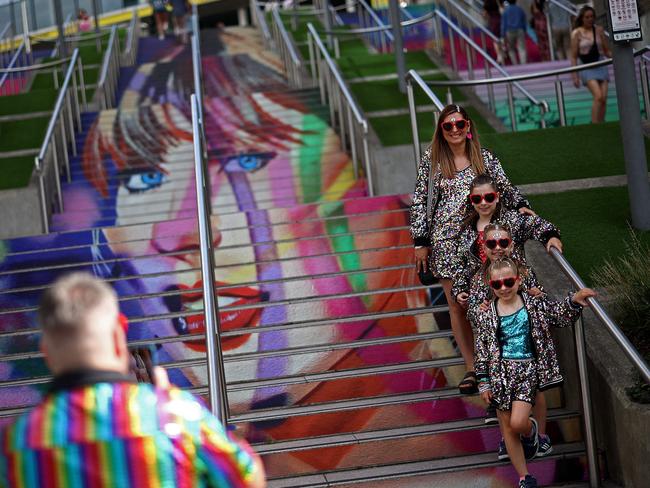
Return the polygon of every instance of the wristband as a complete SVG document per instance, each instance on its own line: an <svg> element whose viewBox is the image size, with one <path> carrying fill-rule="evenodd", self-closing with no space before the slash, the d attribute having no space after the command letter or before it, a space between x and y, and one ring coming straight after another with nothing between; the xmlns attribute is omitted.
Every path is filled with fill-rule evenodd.
<svg viewBox="0 0 650 488"><path fill-rule="evenodd" d="M480 383L478 387L479 393L482 393L486 391L490 391L491 389L491 387L489 383Z"/></svg>

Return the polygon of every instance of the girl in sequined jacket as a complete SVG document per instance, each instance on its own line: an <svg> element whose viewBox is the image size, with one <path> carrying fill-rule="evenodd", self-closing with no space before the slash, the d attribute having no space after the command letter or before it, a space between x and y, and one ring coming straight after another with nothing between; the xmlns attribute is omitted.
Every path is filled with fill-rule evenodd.
<svg viewBox="0 0 650 488"><path fill-rule="evenodd" d="M586 305L586 299L596 295L592 289L584 288L562 301L554 301L544 294L533 297L520 291L519 267L509 257L494 261L487 269L487 278L496 296L489 308L478 315L475 343L475 364L481 396L486 403L492 402L497 405L499 424L511 462L520 476L519 487L532 488L537 487L537 483L527 470L526 459L532 459L537 453L538 447L537 422L530 415L537 391L557 386L563 381L560 371L550 328L572 326L578 318L582 307Z"/></svg>
<svg viewBox="0 0 650 488"><path fill-rule="evenodd" d="M530 212L528 203L507 178L498 159L488 151L480 147L477 132L467 112L459 105L449 105L441 112L431 145L425 152L418 169L417 180L411 208L411 234L414 241L416 269L420 272L430 270L434 276L440 280L448 302L452 330L465 364L467 373L459 385L460 392L466 394L476 393L476 379L473 369L473 341L471 328L463 308L455 302L451 293L451 280L453 276L451 262L455 252L471 181L479 174L486 173L492 176L498 187L503 206Z"/></svg>
<svg viewBox="0 0 650 488"><path fill-rule="evenodd" d="M471 183L465 219L458 240L458 247L452 263L452 295L462 306L467 306L472 278L479 272L486 259L483 248L484 242L491 249L507 247L509 252L502 254L512 258L522 266L526 266L524 243L529 240L536 240L545 245L548 251L552 247L562 250L559 230L551 223L536 215L525 214L504 208L501 204L500 197L496 184L491 176L483 174L476 177ZM487 240L484 236L484 231L489 224L500 224L508 229L508 236Z"/></svg>

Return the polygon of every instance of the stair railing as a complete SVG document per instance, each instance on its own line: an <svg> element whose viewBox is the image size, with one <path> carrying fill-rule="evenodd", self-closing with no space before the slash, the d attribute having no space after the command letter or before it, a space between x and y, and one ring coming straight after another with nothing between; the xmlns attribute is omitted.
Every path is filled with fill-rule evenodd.
<svg viewBox="0 0 650 488"><path fill-rule="evenodd" d="M229 418L229 411L223 355L221 347L221 332L216 284L214 257L215 253L211 222L212 204L205 125L203 99L203 77L200 47L200 35L198 11L197 6L193 4L191 17L192 33L191 44L194 91L190 100L191 105L193 136L193 148L195 168L197 208L197 216L199 231L203 295L204 299L204 315L209 399L212 412L225 427Z"/></svg>
<svg viewBox="0 0 650 488"><path fill-rule="evenodd" d="M374 177L368 141L369 135L368 122L348 88L334 61L327 50L313 24L307 23L308 39L310 52L316 61L312 66L312 76L314 80L318 80L321 99L322 103L328 105L330 109L330 120L333 128L338 127L342 148L346 149L346 141L349 142L355 178L359 178L359 159L363 162L367 183L368 192L371 197L375 195Z"/></svg>
<svg viewBox="0 0 650 488"><path fill-rule="evenodd" d="M101 106L104 109L112 108L116 102L116 96L118 79L120 64L120 45L117 33L117 27L115 24L111 29L107 47L104 53L99 79L96 92Z"/></svg>
<svg viewBox="0 0 650 488"><path fill-rule="evenodd" d="M71 174L69 160L68 145L76 156L75 121L77 130L81 130L81 112L78 93L79 88L75 71L82 74L82 68L78 47L69 59L57 61L68 63L64 79L58 94L54 109L49 121L44 139L38 154L35 158L35 173L38 179L42 229L43 233L49 233L49 217L51 213L52 203L56 199L58 211L63 211L63 202L60 177L61 169L65 169L67 180L71 182Z"/></svg>
<svg viewBox="0 0 650 488"><path fill-rule="evenodd" d="M591 398L584 327L582 315L574 327L574 334L576 345L576 352L578 372L580 383L583 418L585 429L585 439L590 479L590 486L595 488L600 485L599 481L600 471L598 465L598 457L591 405ZM587 302L595 316L621 348L646 383L650 385L650 367L614 321L610 317L596 298L587 298ZM561 252L555 248L551 246L550 254L574 286L579 289L587 286Z"/></svg>
<svg viewBox="0 0 650 488"><path fill-rule="evenodd" d="M23 41L12 55L7 66L8 67L0 69L0 95L13 93L13 88L14 80L18 75L18 71L15 69L25 65L24 62L25 45Z"/></svg>
<svg viewBox="0 0 650 488"><path fill-rule="evenodd" d="M474 80L436 80L426 81L426 85L433 86L447 87L449 91L454 86L480 86L485 85L489 87L502 83L506 83L508 87L512 84L516 84L521 81L551 77L556 77L555 83L560 125L563 126L567 125L563 86L563 82L559 77L564 74L568 74L592 68L611 65L613 59L604 59L595 62L551 70L528 74L512 76L508 75L498 78L494 78ZM646 53L650 52L650 44L634 52L634 57L640 57L639 67L640 73L641 90L647 118L650 106L650 87L648 82ZM513 113L512 92L510 88L508 92L511 118ZM516 131L516 125L513 125L513 131ZM452 99L449 103L453 103Z"/></svg>
<svg viewBox="0 0 650 488"><path fill-rule="evenodd" d="M137 8L135 6L132 11L132 17L128 27L126 43L124 52L122 55L122 65L127 66L133 66L136 60L138 51L139 40L141 33L141 28Z"/></svg>
<svg viewBox="0 0 650 488"><path fill-rule="evenodd" d="M260 3L256 0L250 0L250 8L252 20L254 25L259 28L262 34L263 43L266 49L270 50L274 49L273 39L267 22L264 13L260 7Z"/></svg>
<svg viewBox="0 0 650 488"><path fill-rule="evenodd" d="M416 84L425 94L436 107L433 111L434 121L434 125L437 126L440 114L445 106L437 97L426 83L415 70L411 69L407 73L405 78L408 98L410 119L412 131L416 172L421 158L421 145L419 135L419 125L417 119L417 108L415 103L414 90L413 84Z"/></svg>
<svg viewBox="0 0 650 488"><path fill-rule="evenodd" d="M336 60L340 57L340 51L338 41L339 37L363 36L364 35L381 33L390 31L393 27L388 25L382 25L384 26L372 27L367 27L355 29L335 30L321 30L321 32L329 37L334 37L334 51ZM419 17L400 22L401 27L405 29L427 21L431 19L435 16L435 12L430 12Z"/></svg>
<svg viewBox="0 0 650 488"><path fill-rule="evenodd" d="M285 28L277 8L273 8L272 13L273 20L272 31L274 37L275 45L278 50L286 72L289 83L292 87L303 88L302 67L302 62L288 33Z"/></svg>
<svg viewBox="0 0 650 488"><path fill-rule="evenodd" d="M486 79L491 78L491 74L490 65L504 76L498 80L507 80L506 86L510 118L513 132L517 130L517 117L514 99L513 87L517 89L530 103L539 109L540 113L540 128L546 128L545 114L549 112L549 108L548 103L544 100L539 100L535 97L517 81L517 77L511 77L506 70L502 67L486 52L479 46L468 36L452 21L444 14L437 9L434 13L438 18L440 22L445 22L449 30L450 38L450 46L454 71L458 71L455 61L455 46L452 31L465 41L465 45L467 49L468 73L470 80L474 79L472 63L472 50L484 59L485 74ZM448 88L447 97L447 103L453 103L452 93ZM492 100L488 105L492 105L491 109L496 113L496 104ZM450 86L455 83L461 84L466 83L471 86L471 82L449 82ZM439 24L439 32L442 33L442 26Z"/></svg>
<svg viewBox="0 0 650 488"><path fill-rule="evenodd" d="M394 39L393 35L390 31L391 26L385 24L377 14L368 4L365 0L358 0L357 5L356 3L358 17L361 28L378 27L381 29L374 31L368 31L368 40L369 44L376 48L379 46L378 50L381 52L385 52L389 51Z"/></svg>

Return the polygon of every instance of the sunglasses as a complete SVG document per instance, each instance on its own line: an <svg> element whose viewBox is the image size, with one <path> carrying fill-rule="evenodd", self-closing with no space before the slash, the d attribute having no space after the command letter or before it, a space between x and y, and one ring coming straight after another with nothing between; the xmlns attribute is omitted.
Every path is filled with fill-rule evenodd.
<svg viewBox="0 0 650 488"><path fill-rule="evenodd" d="M467 125L467 121L462 119L456 121L450 122L446 122L441 125L444 130L448 132L452 130L453 127L455 127L459 130L461 130L465 129Z"/></svg>
<svg viewBox="0 0 650 488"><path fill-rule="evenodd" d="M496 199L498 195L495 191L483 194L470 194L469 199L472 204L477 205L484 201L487 203L493 203Z"/></svg>
<svg viewBox="0 0 650 488"><path fill-rule="evenodd" d="M494 280L490 280L489 284L493 289L498 290L502 288L503 287L508 288L512 288L515 284L518 277L519 276L514 276L516 277L511 277L502 279Z"/></svg>
<svg viewBox="0 0 650 488"><path fill-rule="evenodd" d="M512 240L509 238L501 238L499 239L489 239L485 240L485 244L488 249L493 250L497 247L497 244L501 249L505 249L511 244Z"/></svg>

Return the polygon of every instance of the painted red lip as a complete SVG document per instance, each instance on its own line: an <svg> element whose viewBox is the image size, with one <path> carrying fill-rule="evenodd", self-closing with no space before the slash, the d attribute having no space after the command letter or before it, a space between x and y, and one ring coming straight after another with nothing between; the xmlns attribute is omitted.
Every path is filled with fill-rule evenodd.
<svg viewBox="0 0 650 488"><path fill-rule="evenodd" d="M221 332L237 329L257 326L261 312L260 308L231 311L227 308L263 302L264 295L259 289L248 287L237 287L217 291L217 295L221 297L229 297L236 300L221 309L219 313ZM200 313L185 317L188 334L197 334L205 332L204 314ZM238 336L230 337L222 337L221 342L222 350L232 350L242 345L248 340L250 333ZM189 304L203 299L203 291L188 291L181 294L181 304ZM205 340L185 341L184 343L187 347L198 352L206 352ZM180 290L189 290L202 289L202 281L198 281L191 287L181 284L177 285ZM221 282L216 282L217 287L229 284Z"/></svg>

